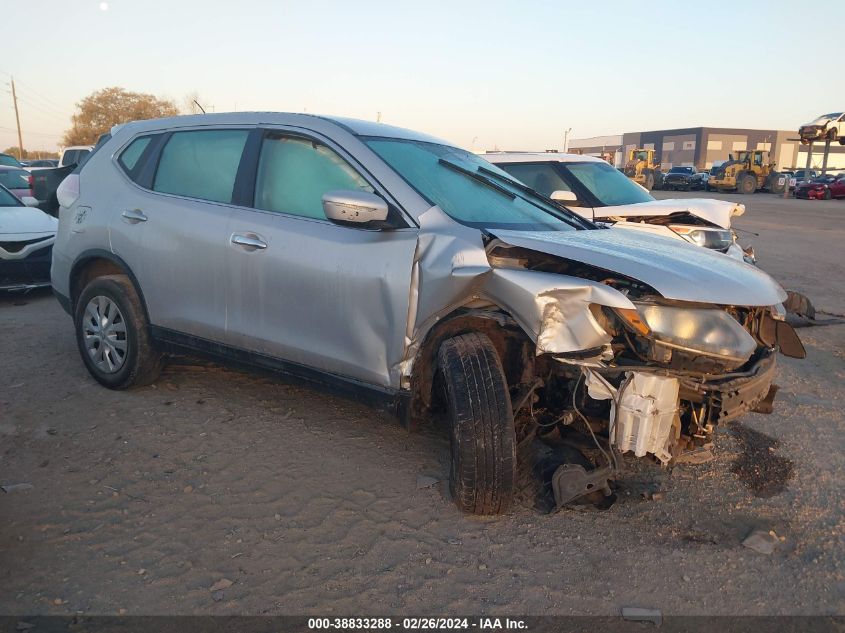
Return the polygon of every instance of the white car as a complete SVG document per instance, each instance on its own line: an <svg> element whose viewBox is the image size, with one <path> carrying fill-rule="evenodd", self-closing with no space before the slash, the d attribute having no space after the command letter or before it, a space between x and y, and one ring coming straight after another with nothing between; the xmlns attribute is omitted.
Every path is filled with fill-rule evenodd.
<svg viewBox="0 0 845 633"><path fill-rule="evenodd" d="M55 240L58 226L58 220L35 207L38 201L30 197L20 200L0 184L0 291L26 291L41 287L49 287L52 247Z"/></svg>
<svg viewBox="0 0 845 633"><path fill-rule="evenodd" d="M845 138L845 112L837 112L823 115L799 128L799 134L802 144L808 144L813 141L820 140L828 140L832 141L840 139L840 145Z"/></svg>
<svg viewBox="0 0 845 633"><path fill-rule="evenodd" d="M672 237L725 253L733 258L754 263L753 249L739 246L731 227L732 218L742 215L746 211L742 203L702 198L655 200L645 188L635 183L605 161L591 156L561 153L514 153L492 152L484 155L485 159L517 178L534 190L562 204L586 218L612 224L616 227Z"/></svg>

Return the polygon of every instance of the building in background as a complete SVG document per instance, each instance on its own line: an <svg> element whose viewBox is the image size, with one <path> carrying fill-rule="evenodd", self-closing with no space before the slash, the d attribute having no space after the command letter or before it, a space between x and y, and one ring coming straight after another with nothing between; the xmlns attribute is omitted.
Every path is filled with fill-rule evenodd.
<svg viewBox="0 0 845 633"><path fill-rule="evenodd" d="M699 169L709 169L714 164L728 159L729 154L736 151L761 149L770 151L778 169L802 168L806 165L808 147L800 144L797 131L702 127L640 132L627 132L621 135L573 139L569 142L569 151L595 156L602 156L617 167L621 167L629 150L637 148L654 149L662 170L666 171L673 166L694 166ZM845 146L832 142L827 167L833 170L845 170ZM824 143L816 143L813 150L812 166L819 170L822 165Z"/></svg>

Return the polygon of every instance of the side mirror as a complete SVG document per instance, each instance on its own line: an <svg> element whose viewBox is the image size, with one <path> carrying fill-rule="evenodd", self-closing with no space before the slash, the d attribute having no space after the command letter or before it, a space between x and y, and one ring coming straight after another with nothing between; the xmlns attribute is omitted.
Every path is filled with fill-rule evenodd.
<svg viewBox="0 0 845 633"><path fill-rule="evenodd" d="M21 199L25 206L30 207L38 207L39 202L36 198L29 196L23 196Z"/></svg>
<svg viewBox="0 0 845 633"><path fill-rule="evenodd" d="M554 201L566 203L570 203L577 202L578 199L575 193L571 191L561 190L557 190L551 193L550 198Z"/></svg>
<svg viewBox="0 0 845 633"><path fill-rule="evenodd" d="M331 221L338 224L363 228L387 228L388 205L382 198L370 192L351 190L333 190L325 193L322 197L322 204L325 216Z"/></svg>

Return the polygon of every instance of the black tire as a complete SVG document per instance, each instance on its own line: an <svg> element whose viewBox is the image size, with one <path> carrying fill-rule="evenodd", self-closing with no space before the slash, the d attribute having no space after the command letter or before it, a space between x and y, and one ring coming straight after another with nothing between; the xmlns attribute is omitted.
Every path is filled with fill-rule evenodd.
<svg viewBox="0 0 845 633"><path fill-rule="evenodd" d="M737 191L743 194L753 194L757 188L757 180L755 175L751 174L745 174L740 176L737 182Z"/></svg>
<svg viewBox="0 0 845 633"><path fill-rule="evenodd" d="M787 179L784 175L773 172L769 175L769 189L772 193L781 194L786 190L787 186ZM778 181L783 177L783 184L778 184Z"/></svg>
<svg viewBox="0 0 845 633"><path fill-rule="evenodd" d="M439 349L438 363L446 393L446 402L450 417L451 455L450 489L455 503L463 512L480 515L491 515L505 513L512 503L516 484L516 442L511 402L506 379L496 350L488 337L477 333L468 333L446 340Z"/></svg>
<svg viewBox="0 0 845 633"><path fill-rule="evenodd" d="M645 182L645 188L650 191L654 189L655 182L655 178L653 174L651 173L650 173L646 175Z"/></svg>
<svg viewBox="0 0 845 633"><path fill-rule="evenodd" d="M162 354L154 349L151 343L148 325L143 307L133 285L126 275L109 275L96 278L87 285L77 299L74 312L75 334L79 350L86 368L99 383L111 389L122 389L150 384L157 378L161 370ZM111 372L102 370L96 363L87 349L84 334L85 328L95 327L96 321L86 312L90 302L98 297L107 299L117 306L119 313L117 322L122 322L124 331L119 341L123 342L125 351L118 369Z"/></svg>
<svg viewBox="0 0 845 633"><path fill-rule="evenodd" d="M837 128L832 128L828 133L827 138L832 141L838 140L836 139L839 137Z"/></svg>

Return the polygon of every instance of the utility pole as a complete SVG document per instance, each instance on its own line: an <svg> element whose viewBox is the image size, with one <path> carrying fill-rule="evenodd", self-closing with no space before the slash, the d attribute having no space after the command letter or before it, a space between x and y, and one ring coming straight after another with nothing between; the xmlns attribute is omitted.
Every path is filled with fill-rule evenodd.
<svg viewBox="0 0 845 633"><path fill-rule="evenodd" d="M568 136L572 129L571 127L566 130L565 129L564 142L564 146L563 150L565 154L566 153L568 148Z"/></svg>
<svg viewBox="0 0 845 633"><path fill-rule="evenodd" d="M21 130L19 116L18 105L16 96L14 79L11 77L11 87L16 118L17 130L19 144L18 148L19 150L19 154L18 161L23 160L23 147Z"/></svg>

